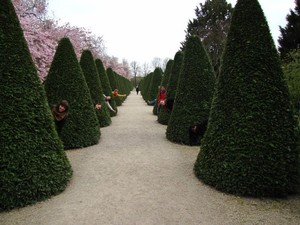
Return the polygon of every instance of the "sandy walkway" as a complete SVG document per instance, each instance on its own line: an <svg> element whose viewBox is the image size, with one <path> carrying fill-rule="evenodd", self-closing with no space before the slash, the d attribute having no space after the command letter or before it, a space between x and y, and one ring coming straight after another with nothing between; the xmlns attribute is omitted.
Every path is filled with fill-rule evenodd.
<svg viewBox="0 0 300 225"><path fill-rule="evenodd" d="M46 201L20 209L0 214L0 225L7 225L159 225L164 224L171 225L175 224L186 225L252 225L256 224L271 225L300 225L300 196L296 196L282 200L265 200L241 198L221 193L201 183L193 174L193 165L200 148L180 145L169 142L165 137L166 126L157 123L156 118L152 113L152 107L146 105L141 97L133 92L119 108L118 116L112 118L112 126L101 128L102 136L99 144L87 148L67 151L74 173L72 180L64 192Z"/></svg>

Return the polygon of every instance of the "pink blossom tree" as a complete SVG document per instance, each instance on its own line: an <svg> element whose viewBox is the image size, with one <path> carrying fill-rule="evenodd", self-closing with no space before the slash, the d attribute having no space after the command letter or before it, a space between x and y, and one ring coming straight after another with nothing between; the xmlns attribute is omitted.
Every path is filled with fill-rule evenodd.
<svg viewBox="0 0 300 225"><path fill-rule="evenodd" d="M13 0L13 3L20 21L27 42L34 62L41 80L44 80L46 77L55 53L58 42L62 37L68 37L72 43L76 54L79 59L83 49L89 49L92 53L94 57L102 59L106 68L110 67L123 76L128 78L130 74L129 66L123 63L119 63L117 58L108 56L105 52L105 46L102 37L97 36L85 28L72 26L69 23L59 26L57 20L48 16L48 0Z"/></svg>

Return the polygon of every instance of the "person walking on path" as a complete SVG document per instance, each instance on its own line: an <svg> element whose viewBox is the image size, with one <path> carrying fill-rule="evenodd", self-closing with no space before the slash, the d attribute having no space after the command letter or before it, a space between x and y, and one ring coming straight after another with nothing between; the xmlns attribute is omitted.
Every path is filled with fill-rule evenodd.
<svg viewBox="0 0 300 225"><path fill-rule="evenodd" d="M138 96L139 91L139 87L137 85L136 88L136 92Z"/></svg>

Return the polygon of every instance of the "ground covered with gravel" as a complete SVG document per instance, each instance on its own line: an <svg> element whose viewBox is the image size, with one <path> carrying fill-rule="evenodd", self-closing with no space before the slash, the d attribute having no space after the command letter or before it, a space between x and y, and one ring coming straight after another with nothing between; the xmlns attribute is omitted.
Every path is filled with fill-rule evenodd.
<svg viewBox="0 0 300 225"><path fill-rule="evenodd" d="M99 144L85 148L66 151L74 172L72 179L64 192L45 201L19 209L0 213L0 225L124 225L239 225L300 225L300 195L294 196L284 199L258 199L238 197L222 193L204 184L193 175L193 166L200 148L175 144L168 141L165 136L166 126L159 124L152 112L152 107L146 105L141 96L133 91L119 109L118 115L112 118L112 123L109 127L101 128L101 138Z"/></svg>

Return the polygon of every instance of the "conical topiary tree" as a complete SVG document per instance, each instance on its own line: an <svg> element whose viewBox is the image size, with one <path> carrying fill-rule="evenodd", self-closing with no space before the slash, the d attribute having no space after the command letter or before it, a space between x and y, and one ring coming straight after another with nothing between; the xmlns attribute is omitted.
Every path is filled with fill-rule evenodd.
<svg viewBox="0 0 300 225"><path fill-rule="evenodd" d="M175 96L178 82L181 69L183 60L183 52L181 51L177 51L174 57L173 67L172 65L171 73L167 87L166 99L175 99ZM165 110L161 112L160 113L158 119L160 123L167 125L171 114L171 111L169 110Z"/></svg>
<svg viewBox="0 0 300 225"><path fill-rule="evenodd" d="M173 59L169 59L167 63L165 71L163 76L161 82L160 86L164 86L166 89L171 75L171 72L174 60ZM157 111L157 101L154 108L153 106L153 114L157 115L158 116L157 119L159 123L166 125L167 124L164 114L165 116L166 108L164 107L162 107L158 114ZM167 91L168 93L168 88ZM158 95L157 96L158 98Z"/></svg>
<svg viewBox="0 0 300 225"><path fill-rule="evenodd" d="M174 60L170 59L167 63L165 72L164 73L163 80L162 78L161 86L163 86L167 88L167 86L169 82L170 78L172 74L171 73L174 62ZM168 111L166 107L164 107L158 114L158 122L164 125L167 125L168 123ZM165 99L167 99L167 92L166 95ZM168 93L168 89L166 89L167 91ZM157 103L156 106L157 108ZM153 110L155 110L154 108ZM157 113L157 110L156 111ZM153 112L154 114L154 111Z"/></svg>
<svg viewBox="0 0 300 225"><path fill-rule="evenodd" d="M19 22L12 3L10 0L2 0L0 10L0 117L0 149L1 153L0 162L1 173L0 174L0 211L7 210L17 207L21 207L47 198L64 190L72 174L71 167L63 149L63 146L57 134L49 107L48 106L45 92L39 79Z"/></svg>
<svg viewBox="0 0 300 225"><path fill-rule="evenodd" d="M296 192L299 184L299 147L297 150L295 122L293 117L287 88L280 65L278 54L275 47L263 12L257 0L238 0L234 12L222 63L220 74L213 99L207 130L201 145L201 149L194 167L195 173L202 181L213 186L222 191L238 195L255 196L283 196Z"/></svg>
<svg viewBox="0 0 300 225"><path fill-rule="evenodd" d="M95 112L90 93L85 79L79 64L72 44L68 38L62 38L59 42L58 46L47 77L45 81L45 88L48 99L49 105L58 103L62 100L68 100L70 107L70 111L65 123L60 133L61 140L64 142L65 149L78 148L94 145L98 143L101 134L98 121Z"/></svg>
<svg viewBox="0 0 300 225"><path fill-rule="evenodd" d="M116 78L115 77L115 73L111 67L109 67L108 69L107 67L106 73L110 83L112 91L113 90L118 89L117 84ZM122 101L119 97L115 96L112 96L112 97L114 100L117 106L121 106L122 105Z"/></svg>
<svg viewBox="0 0 300 225"><path fill-rule="evenodd" d="M109 110L106 106L102 88L100 81L99 75L93 58L92 54L90 50L84 50L82 53L80 60L80 65L82 69L86 81L89 88L90 93L93 104L93 105L100 104L102 106L100 110L96 109L95 110L99 123L100 127L105 127L111 124L111 120Z"/></svg>
<svg viewBox="0 0 300 225"><path fill-rule="evenodd" d="M192 36L187 39L182 67L175 98L174 106L169 121L167 129L166 136L170 141L189 145L200 144L190 140L190 128L195 125L204 126L200 129L206 129L206 121L208 120L211 102L214 89L215 77L211 63L205 49L197 36Z"/></svg>
<svg viewBox="0 0 300 225"><path fill-rule="evenodd" d="M96 59L95 61L96 67L98 71L102 87L103 91L103 92L106 96L110 96L112 97L112 90L110 84L107 74L102 61L100 60L102 59ZM117 107L115 100L112 98L111 98L110 103L110 104L112 107L116 112L116 113L110 111L110 116L112 117L116 116L117 113Z"/></svg>
<svg viewBox="0 0 300 225"><path fill-rule="evenodd" d="M128 92L126 91L125 84L127 83L128 79L127 79L116 72L114 72L115 82L116 80L116 86L118 90L118 92L120 95L119 97L118 95L118 100L116 101L117 105L117 106L121 106L124 101L126 100Z"/></svg>
<svg viewBox="0 0 300 225"><path fill-rule="evenodd" d="M167 79L164 82L165 77L169 77L169 69L166 71L164 72L160 69L162 68L156 68L158 69L154 70L154 75L151 81L152 83L151 85L155 83L156 83L155 79L159 79L160 80L160 84L157 86L159 87L155 98L158 100L160 94L160 90L163 85L166 89ZM153 114L158 116L158 101L156 101L153 108ZM170 63L168 66L170 67ZM168 74L164 73L167 72ZM150 95L152 94L151 92Z"/></svg>
<svg viewBox="0 0 300 225"><path fill-rule="evenodd" d="M161 68L160 67L156 67L151 76L151 79L149 84L148 95L147 99L152 100L157 99L160 88L160 86L162 79L163 73ZM156 115L156 114L153 110L154 115ZM155 108L155 107L156 106L152 107Z"/></svg>
<svg viewBox="0 0 300 225"><path fill-rule="evenodd" d="M152 72L151 71L148 75L143 78L143 85L141 91L141 95L142 93L143 98L145 101L149 100L153 100L149 98L149 92L152 78L154 73Z"/></svg>

